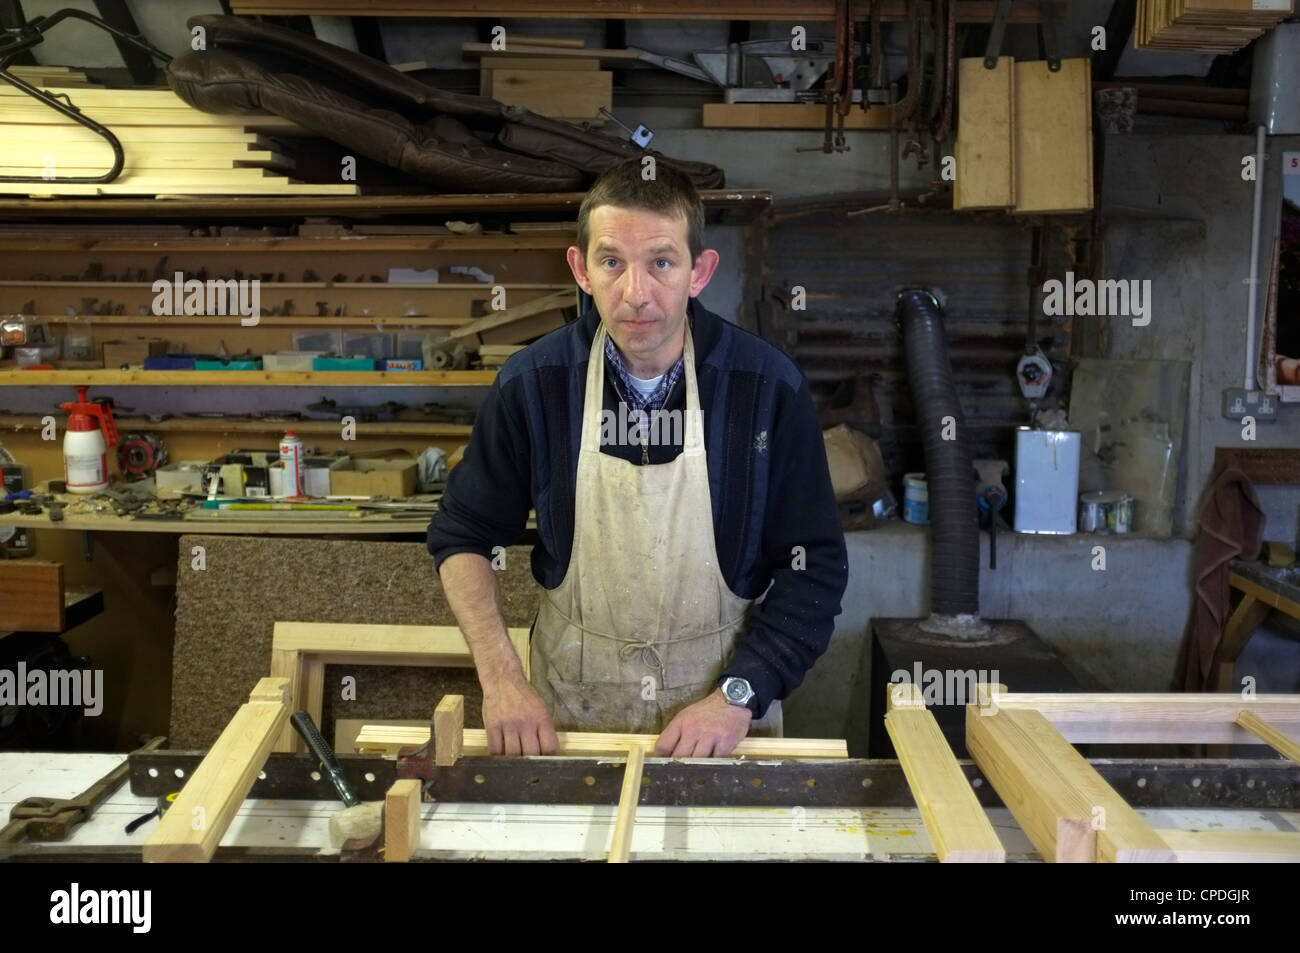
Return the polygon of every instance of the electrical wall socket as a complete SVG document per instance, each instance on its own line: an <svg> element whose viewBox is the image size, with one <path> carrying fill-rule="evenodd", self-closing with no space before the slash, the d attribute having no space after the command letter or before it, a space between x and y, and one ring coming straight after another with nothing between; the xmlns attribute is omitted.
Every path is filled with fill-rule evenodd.
<svg viewBox="0 0 1300 953"><path fill-rule="evenodd" d="M1247 416L1251 416L1257 421L1272 421L1276 419L1278 402L1277 398L1258 390L1247 391L1243 388L1228 388L1223 391L1223 415L1229 419L1240 420Z"/></svg>

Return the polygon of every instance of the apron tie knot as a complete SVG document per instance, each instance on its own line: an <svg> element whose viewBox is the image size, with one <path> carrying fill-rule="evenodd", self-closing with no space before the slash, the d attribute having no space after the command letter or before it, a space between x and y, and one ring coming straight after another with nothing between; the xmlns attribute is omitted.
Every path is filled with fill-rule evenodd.
<svg viewBox="0 0 1300 953"><path fill-rule="evenodd" d="M658 670L662 675L664 668L662 657L652 640L643 642L631 641L626 642L619 650L620 660L629 662L639 654L642 662L646 667Z"/></svg>

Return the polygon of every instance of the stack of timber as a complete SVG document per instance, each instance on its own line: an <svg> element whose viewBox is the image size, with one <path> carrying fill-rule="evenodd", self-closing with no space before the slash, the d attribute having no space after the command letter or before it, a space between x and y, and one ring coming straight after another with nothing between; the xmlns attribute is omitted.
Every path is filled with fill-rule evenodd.
<svg viewBox="0 0 1300 953"><path fill-rule="evenodd" d="M600 69L602 53L621 52L587 49L581 38L507 36L502 48L489 44L464 44L466 55L481 55L480 94L506 104L524 106L541 115L568 121L584 121L598 126L606 122L600 108L612 109L612 72Z"/></svg>
<svg viewBox="0 0 1300 953"><path fill-rule="evenodd" d="M84 115L109 129L121 141L125 162L118 177L109 183L65 183L58 178L100 176L112 169L113 153L107 140L9 84L0 83L0 176L40 176L41 182L0 182L0 194L41 196L292 195L357 195L355 183L315 184L297 182L277 172L293 170L293 160L262 136L299 136L307 133L294 123L272 115L220 115L193 109L168 88L113 89L89 83L84 75L64 67L16 67L10 69L22 79L74 104Z"/></svg>
<svg viewBox="0 0 1300 953"><path fill-rule="evenodd" d="M484 369L497 369L503 366L507 359L514 354L524 349L522 345L480 345L478 351L481 364Z"/></svg>
<svg viewBox="0 0 1300 953"><path fill-rule="evenodd" d="M1293 13L1293 0L1138 0L1134 37L1135 48L1204 53L1228 54L1243 48Z"/></svg>

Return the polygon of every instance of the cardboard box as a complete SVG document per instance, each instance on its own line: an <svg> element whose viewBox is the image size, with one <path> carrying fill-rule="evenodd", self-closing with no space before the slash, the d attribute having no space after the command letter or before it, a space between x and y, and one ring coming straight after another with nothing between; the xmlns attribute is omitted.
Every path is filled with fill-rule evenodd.
<svg viewBox="0 0 1300 953"><path fill-rule="evenodd" d="M331 494L338 496L386 496L396 498L408 497L414 494L417 481L416 461L412 459L354 459L342 468L329 470Z"/></svg>
<svg viewBox="0 0 1300 953"><path fill-rule="evenodd" d="M311 497L325 497L331 494L331 479L332 471L346 467L350 465L350 459L346 457L307 457L304 461L304 494Z"/></svg>
<svg viewBox="0 0 1300 953"><path fill-rule="evenodd" d="M164 355L167 351L166 341L156 338L139 337L123 340L113 340L102 342L103 367L110 369L118 369L122 364L135 365L143 365L147 357Z"/></svg>

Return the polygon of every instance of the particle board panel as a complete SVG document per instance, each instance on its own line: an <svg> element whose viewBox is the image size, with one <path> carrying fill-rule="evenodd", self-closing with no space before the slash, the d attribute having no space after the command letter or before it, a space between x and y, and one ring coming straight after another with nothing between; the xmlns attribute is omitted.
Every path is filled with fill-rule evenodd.
<svg viewBox="0 0 1300 953"><path fill-rule="evenodd" d="M1089 211L1093 204L1090 60L1080 59L1062 59L1060 72L1052 73L1044 60L1019 62L1014 66L1015 208L1016 213L1065 213Z"/></svg>
<svg viewBox="0 0 1300 953"><path fill-rule="evenodd" d="M23 631L59 633L63 631L65 624L64 569L62 563L30 560L0 560L0 632Z"/></svg>
<svg viewBox="0 0 1300 953"><path fill-rule="evenodd" d="M211 744L246 696L248 686L267 673L275 620L288 618L326 623L412 625L455 624L425 543L190 534L179 537L170 744L179 748L205 748ZM332 736L334 719L418 719L426 724L438 699L447 693L466 696L466 724L481 728L481 690L473 670L326 664L321 725L324 736ZM505 568L498 576L507 626L531 626L542 591L531 575L528 547L508 547ZM195 547L202 547L205 569L194 569ZM352 676L351 690L345 697L343 677Z"/></svg>
<svg viewBox="0 0 1300 953"><path fill-rule="evenodd" d="M996 69L986 70L982 58L960 58L958 66L958 114L955 146L956 176L954 183L954 209L1007 209L1015 206L1015 78L1014 57L999 57Z"/></svg>

